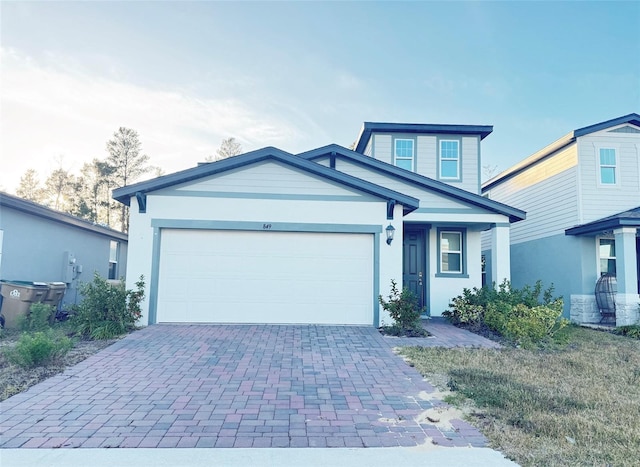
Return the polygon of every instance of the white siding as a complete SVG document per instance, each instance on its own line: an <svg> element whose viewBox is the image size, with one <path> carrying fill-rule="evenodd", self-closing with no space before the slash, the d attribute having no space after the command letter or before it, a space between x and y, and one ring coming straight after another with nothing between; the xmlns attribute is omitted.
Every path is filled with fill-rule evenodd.
<svg viewBox="0 0 640 467"><path fill-rule="evenodd" d="M417 137L417 173L424 176L434 179L437 179L437 138L434 136L421 136L423 135Z"/></svg>
<svg viewBox="0 0 640 467"><path fill-rule="evenodd" d="M375 158L390 164L394 164L393 155L393 139L398 138L404 138L415 139L416 143L415 157L416 173L434 179L438 179L438 140L443 139L453 139L461 141L461 168L462 181L442 181L451 185L479 195L479 157L478 150L479 146L478 137L461 137L457 135L423 135L401 134L377 134L372 137L375 146L374 153Z"/></svg>
<svg viewBox="0 0 640 467"><path fill-rule="evenodd" d="M478 137L463 137L461 155L462 159L461 163L462 177L462 182L451 183L451 185L461 188L476 194L480 194L479 176L479 157L478 150L479 146Z"/></svg>
<svg viewBox="0 0 640 467"><path fill-rule="evenodd" d="M513 244L557 234L563 233L565 229L578 224L577 150L575 145L571 145L558 153L530 167L526 170L490 190L489 198L526 211L527 219L516 223L511 226L511 243Z"/></svg>
<svg viewBox="0 0 640 467"><path fill-rule="evenodd" d="M217 192L275 194L283 195L299 193L302 189L305 194L334 196L339 195L357 195L358 192L349 190L338 184L327 180L276 162L266 162L235 170L221 173L196 182L182 185L175 190L180 191Z"/></svg>
<svg viewBox="0 0 640 467"><path fill-rule="evenodd" d="M353 163L340 159L336 159L336 169L340 171L367 181L419 199L421 208L448 209L472 208L462 202L454 200L447 196L437 194L409 183L403 182L395 178L390 177L381 173Z"/></svg>
<svg viewBox="0 0 640 467"><path fill-rule="evenodd" d="M368 156L372 156L372 146L373 138L370 138L367 144L363 153L364 155Z"/></svg>
<svg viewBox="0 0 640 467"><path fill-rule="evenodd" d="M607 131L602 131L579 138L577 143L579 147L581 187L581 204L582 218L579 223L586 223L636 207L640 205L640 134L628 133L619 133ZM599 184L599 160L598 151L599 147L616 148L618 183L614 186L604 186Z"/></svg>
<svg viewBox="0 0 640 467"><path fill-rule="evenodd" d="M372 137L374 146L373 153L374 158L393 165L392 139L391 135L386 135L374 134Z"/></svg>

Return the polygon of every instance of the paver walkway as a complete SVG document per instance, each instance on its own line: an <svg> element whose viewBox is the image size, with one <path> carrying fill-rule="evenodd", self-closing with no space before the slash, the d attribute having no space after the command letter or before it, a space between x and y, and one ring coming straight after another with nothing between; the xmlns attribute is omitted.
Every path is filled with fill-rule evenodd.
<svg viewBox="0 0 640 467"><path fill-rule="evenodd" d="M390 349L400 341L383 337L372 327L235 325L154 325L138 331L73 367L0 404L0 448L103 447L358 447L414 446L430 442L445 446L485 446L486 440L477 430L461 420L454 420L449 428L419 421L418 417L426 410L443 403L428 397L435 389ZM423 341L447 340L453 328L439 332L433 322L428 327L437 336Z"/></svg>

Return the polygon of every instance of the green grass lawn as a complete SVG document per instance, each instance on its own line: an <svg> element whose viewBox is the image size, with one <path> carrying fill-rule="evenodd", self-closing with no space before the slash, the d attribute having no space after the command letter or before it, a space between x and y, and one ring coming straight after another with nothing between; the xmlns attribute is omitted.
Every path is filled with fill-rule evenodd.
<svg viewBox="0 0 640 467"><path fill-rule="evenodd" d="M542 350L507 348L499 350L475 349L404 348L402 352L424 376L436 383L441 383L454 392L446 400L455 405L473 401L469 421L480 429L490 441L492 446L523 466L583 465L640 466L640 341L603 332L570 326L562 331L568 343Z"/></svg>

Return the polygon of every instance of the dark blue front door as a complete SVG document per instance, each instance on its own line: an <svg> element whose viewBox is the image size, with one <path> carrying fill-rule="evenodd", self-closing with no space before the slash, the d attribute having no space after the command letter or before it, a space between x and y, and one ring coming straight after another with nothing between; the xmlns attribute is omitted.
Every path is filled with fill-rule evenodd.
<svg viewBox="0 0 640 467"><path fill-rule="evenodd" d="M418 298L420 306L425 306L426 300L426 283L427 279L426 274L425 235L425 231L421 229L417 229L405 228L403 238L403 287L406 287L414 293Z"/></svg>

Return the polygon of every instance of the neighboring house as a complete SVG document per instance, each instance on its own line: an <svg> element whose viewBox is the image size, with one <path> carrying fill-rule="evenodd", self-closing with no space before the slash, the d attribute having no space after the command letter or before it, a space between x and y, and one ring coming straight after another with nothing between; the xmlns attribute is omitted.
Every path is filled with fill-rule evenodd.
<svg viewBox="0 0 640 467"><path fill-rule="evenodd" d="M8 194L0 192L0 279L42 282L63 282L67 284L67 291L63 299L63 306L77 303L79 282L91 282L95 271L105 278L117 279L123 277L126 271L127 249L127 235L125 234Z"/></svg>
<svg viewBox="0 0 640 467"><path fill-rule="evenodd" d="M490 231L495 242L493 277L509 277L509 225L526 217L523 211L480 197L480 141L492 132L491 126L365 123L354 152L336 144L295 155L270 147L114 190L113 198L130 206L130 249L127 276L130 282L144 274L147 284L142 323L187 322L294 323L379 325L392 322L378 304L378 296L388 294L392 279L411 288L433 316L445 311L450 299L467 287L481 286L481 231Z"/></svg>
<svg viewBox="0 0 640 467"><path fill-rule="evenodd" d="M527 219L513 226L511 233L512 282L517 286L532 284L540 278L547 284L553 282L557 293L565 298L565 315L580 323L598 323L601 319L594 293L596 281L604 273L617 275L616 318L617 326L637 323L640 286L638 279L640 269L638 231L640 224L640 115L635 113L573 131L482 185L483 194L491 199L507 203L527 211ZM482 249L491 249L487 242Z"/></svg>

